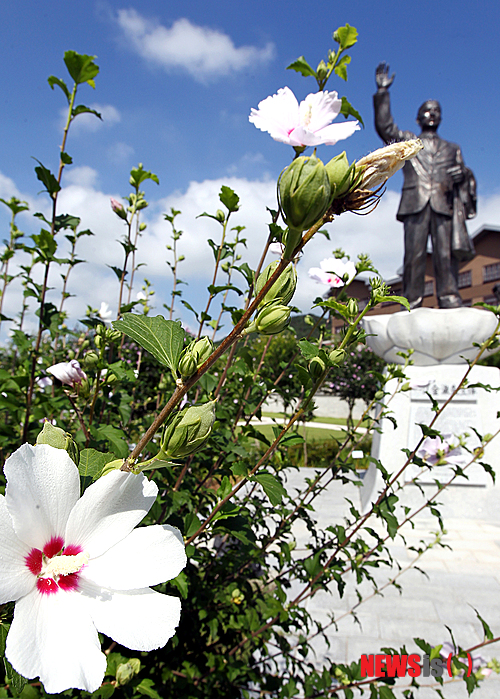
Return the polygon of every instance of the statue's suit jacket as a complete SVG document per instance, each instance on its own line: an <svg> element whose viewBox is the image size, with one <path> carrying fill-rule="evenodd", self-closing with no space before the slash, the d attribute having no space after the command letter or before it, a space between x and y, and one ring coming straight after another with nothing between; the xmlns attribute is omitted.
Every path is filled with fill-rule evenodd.
<svg viewBox="0 0 500 699"><path fill-rule="evenodd" d="M403 170L404 182L400 204L397 215L397 220L404 221L406 216L420 212L429 201L433 211L451 217L453 216L453 181L448 173L448 169L459 164L466 171L459 146L437 137L437 148L434 154L424 147L415 157L405 163ZM385 143L400 141L416 138L416 135L409 131L401 131L394 122L391 114L389 90L379 91L374 95L375 125L378 134Z"/></svg>

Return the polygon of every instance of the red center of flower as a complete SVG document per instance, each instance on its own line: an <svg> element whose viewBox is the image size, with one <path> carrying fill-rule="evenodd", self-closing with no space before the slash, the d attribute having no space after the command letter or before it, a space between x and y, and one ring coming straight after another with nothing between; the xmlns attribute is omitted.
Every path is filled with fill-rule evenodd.
<svg viewBox="0 0 500 699"><path fill-rule="evenodd" d="M73 567L69 561L60 560L60 557L77 556L83 552L82 548L77 545L65 545L62 537L52 537L44 546L43 551L33 548L25 559L26 565L32 574L37 577L36 585L39 592L43 594L51 594L56 592L60 589L67 590L74 590L78 588L79 572L85 561L77 561Z"/></svg>

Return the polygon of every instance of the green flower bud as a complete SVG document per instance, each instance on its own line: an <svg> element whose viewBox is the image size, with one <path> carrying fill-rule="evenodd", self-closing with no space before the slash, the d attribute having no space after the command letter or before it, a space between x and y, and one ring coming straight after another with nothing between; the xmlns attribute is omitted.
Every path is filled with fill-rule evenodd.
<svg viewBox="0 0 500 699"><path fill-rule="evenodd" d="M200 368L210 356L214 349L213 342L206 336L196 341L194 341L183 350L179 362L178 369L182 377L186 378L194 374L196 370Z"/></svg>
<svg viewBox="0 0 500 699"><path fill-rule="evenodd" d="M107 385L111 385L115 383L118 381L118 377L112 372L110 372L106 375L105 380L105 384Z"/></svg>
<svg viewBox="0 0 500 699"><path fill-rule="evenodd" d="M83 363L86 370L93 369L97 364L99 360L99 355L95 351L91 350L85 354Z"/></svg>
<svg viewBox="0 0 500 699"><path fill-rule="evenodd" d="M353 298L350 298L347 304L347 310L349 317L353 319L356 318L359 312L359 305L357 299Z"/></svg>
<svg viewBox="0 0 500 699"><path fill-rule="evenodd" d="M116 672L116 681L118 685L124 685L128 683L135 675L139 673L141 666L140 660L137 658L130 658L126 663L122 663L118 665Z"/></svg>
<svg viewBox="0 0 500 699"><path fill-rule="evenodd" d="M338 349L334 349L332 350L331 350L328 356L329 361L331 365L338 365L342 362L344 358L345 352L346 351Z"/></svg>
<svg viewBox="0 0 500 699"><path fill-rule="evenodd" d="M82 379L78 387L78 393L81 397L86 398L88 398L90 394L90 386L89 382L87 378L83 379Z"/></svg>
<svg viewBox="0 0 500 699"><path fill-rule="evenodd" d="M122 337L122 332L117 330L113 330L109 329L108 332L107 336L110 342L112 343L116 343L120 341Z"/></svg>
<svg viewBox="0 0 500 699"><path fill-rule="evenodd" d="M203 405L186 408L175 415L166 426L163 437L161 448L168 458L179 459L190 455L202 447L209 437L215 420L215 401L211 401Z"/></svg>
<svg viewBox="0 0 500 699"><path fill-rule="evenodd" d="M99 334L95 336L94 341L97 348L100 349L104 347L105 345L105 338L101 335Z"/></svg>
<svg viewBox="0 0 500 699"><path fill-rule="evenodd" d="M318 356L312 358L309 363L309 372L313 381L317 381L322 375L325 370L325 362Z"/></svg>
<svg viewBox="0 0 500 699"><path fill-rule="evenodd" d="M219 222L224 223L225 219L225 215L223 210L219 209L216 212L215 217Z"/></svg>
<svg viewBox="0 0 500 699"><path fill-rule="evenodd" d="M186 351L190 348L186 348L183 352L179 360L178 366L178 370L182 378L188 378L197 371L197 359L195 355Z"/></svg>
<svg viewBox="0 0 500 699"><path fill-rule="evenodd" d="M290 302L295 292L297 281L297 274L294 264L289 264L285 269L277 280L268 291L260 302L259 307L264 305L273 301L279 301L286 305ZM258 277L255 287L255 295L259 294L262 289L274 272L279 264L279 261L272 261Z"/></svg>
<svg viewBox="0 0 500 699"><path fill-rule="evenodd" d="M325 78L327 78L328 73L328 69L326 63L322 60L321 60L317 67L316 75L318 80L325 80Z"/></svg>
<svg viewBox="0 0 500 699"><path fill-rule="evenodd" d="M289 228L301 232L307 230L322 217L327 210L331 202L331 189L329 177L324 165L321 160L315 157L300 156L293 161L280 176L278 183L280 205L283 217Z"/></svg>
<svg viewBox="0 0 500 699"><path fill-rule="evenodd" d="M120 470L125 460L121 459L117 459L107 463L98 477L102 477L115 470Z"/></svg>
<svg viewBox="0 0 500 699"><path fill-rule="evenodd" d="M55 448L66 450L70 457L76 465L78 465L79 457L79 451L77 446L70 434L67 433L62 429L52 425L48 420L45 420L43 428L36 438L36 445L43 444L47 444Z"/></svg>
<svg viewBox="0 0 500 699"><path fill-rule="evenodd" d="M350 166L347 158L345 150L344 152L330 160L325 166L329 179L333 198L337 198L345 194L352 184L354 168L354 163Z"/></svg>
<svg viewBox="0 0 500 699"><path fill-rule="evenodd" d="M271 302L262 307L257 316L254 322L254 330L264 335L272 335L277 334L287 327L290 319L291 310L289 307L278 302Z"/></svg>

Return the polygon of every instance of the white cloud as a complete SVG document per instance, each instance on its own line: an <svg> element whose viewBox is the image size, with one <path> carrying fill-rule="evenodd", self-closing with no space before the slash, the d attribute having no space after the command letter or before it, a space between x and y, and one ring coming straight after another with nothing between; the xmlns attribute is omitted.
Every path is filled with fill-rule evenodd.
<svg viewBox="0 0 500 699"><path fill-rule="evenodd" d="M166 263L171 230L163 215L172 207L182 212L176 219L176 227L184 232L178 243L178 253L186 257L179 267L179 277L189 284L182 287L183 297L197 309L204 307L207 299L206 285L212 282L213 258L207 239L220 240L221 225L207 217L197 218L202 212L214 213L219 208L224 208L219 200L221 185L232 187L240 197L240 210L231 216L230 225L247 226L241 235L247 239L247 248L241 247L242 259L255 269L268 234L269 215L265 207L276 208L276 188L274 180L253 181L242 178L230 177L201 182L192 181L185 192L177 191L158 201L150 198L158 194L155 187L145 191L151 206L142 213L148 228L138 242L137 262L146 264L136 272L134 298L145 276L151 281L155 290L155 314L165 312L161 304L168 303L171 289L171 276ZM116 313L118 297L118 281L107 265L122 266L123 250L117 241L126 233L126 226L110 209L110 195L121 201L121 193L106 193L99 190L97 173L87 166L68 170L67 186L60 192L58 210L81 217L80 230L89 228L96 236L81 238L77 250L78 257L87 260L86 264L77 265L71 275L68 291L76 296L67 300L65 307L70 315L70 324L84 315L88 304L96 308L105 300ZM384 277L392 277L403 262L403 225L395 220L400 193L389 190L384 195L375 211L367 216L344 214L326 226L331 239L318 235L307 245L298 266L299 282L294 302L303 312L309 312L314 299L325 292L325 287L308 278L308 270L330 255L334 249L341 247L355 260L360 252L367 253ZM498 225L500 221L500 193L479 200L479 216L468 224L472 234L484 224ZM7 293L4 313L12 317L18 313L21 305L21 287L15 282ZM61 287L60 269L55 266L51 269L49 300L59 306ZM12 194L28 199L20 193L14 182L0 173L0 197L9 198ZM58 257L67 256L67 242L60 235ZM31 211L41 210L41 202L32 197ZM182 311L184 320L193 323L189 314ZM243 278L236 274L233 281L243 284ZM269 253L265 264L277 258ZM21 261L16 257L11 266Z"/></svg>
<svg viewBox="0 0 500 699"><path fill-rule="evenodd" d="M78 166L65 169L65 174L64 181L66 185L78 185L83 188L92 188L96 186L98 179L98 174L96 170L88 166Z"/></svg>
<svg viewBox="0 0 500 699"><path fill-rule="evenodd" d="M107 148L107 153L108 157L111 161L115 163L120 164L126 161L134 154L135 150L133 147L126 143L122 142L118 142L111 145Z"/></svg>
<svg viewBox="0 0 500 699"><path fill-rule="evenodd" d="M123 9L118 11L117 22L125 37L141 57L169 71L180 68L185 70L196 80L201 82L244 69L257 63L265 63L272 59L275 51L274 44L268 42L264 48L249 46L236 47L229 36L217 30L192 24L186 17L176 20L170 28L148 20L133 9Z"/></svg>
<svg viewBox="0 0 500 699"><path fill-rule="evenodd" d="M93 103L86 106L100 114L102 118L100 120L95 114L89 113L82 113L76 116L71 125L71 132L73 135L82 131L95 132L102 128L113 126L121 121L121 115L118 109L112 105L106 104ZM65 126L68 112L64 107L60 111L62 129Z"/></svg>

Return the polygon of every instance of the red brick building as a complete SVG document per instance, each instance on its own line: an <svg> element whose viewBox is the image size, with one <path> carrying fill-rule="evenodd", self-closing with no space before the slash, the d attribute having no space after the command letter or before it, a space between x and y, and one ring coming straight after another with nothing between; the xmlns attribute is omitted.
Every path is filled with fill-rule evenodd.
<svg viewBox="0 0 500 699"><path fill-rule="evenodd" d="M476 252L474 259L460 264L459 269L459 289L465 306L471 306L480 301L496 305L500 302L500 226L484 225L472 236ZM432 262L432 254L428 252L425 279L425 295L423 303L423 307L438 308L435 292L435 277ZM349 295L358 298L362 309L369 299L369 284L368 279L357 278L349 287ZM399 303L385 302L369 312L370 315L392 313L403 309ZM398 276L386 281L394 295L402 295L402 278ZM341 319L335 318L332 323L332 329L338 330L344 324ZM494 290L498 284L498 298Z"/></svg>

